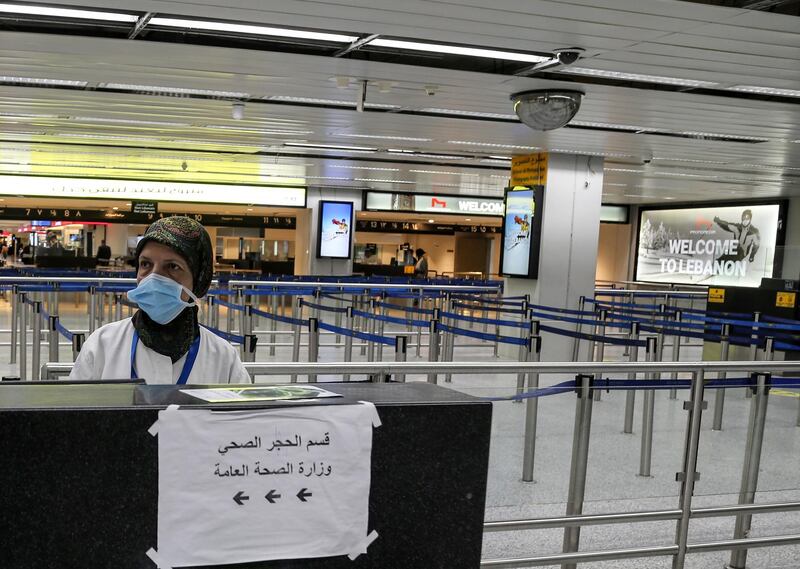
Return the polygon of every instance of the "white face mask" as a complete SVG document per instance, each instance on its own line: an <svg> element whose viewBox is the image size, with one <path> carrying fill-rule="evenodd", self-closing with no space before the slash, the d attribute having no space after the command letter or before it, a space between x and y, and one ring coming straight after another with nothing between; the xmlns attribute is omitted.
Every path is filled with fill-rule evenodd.
<svg viewBox="0 0 800 569"><path fill-rule="evenodd" d="M152 319L160 324L167 324L180 314L186 307L195 306L200 306L199 300L189 289L169 278L156 273L152 273L139 282L136 288L127 293L128 298L139 306ZM184 290L193 302L182 301L181 295Z"/></svg>

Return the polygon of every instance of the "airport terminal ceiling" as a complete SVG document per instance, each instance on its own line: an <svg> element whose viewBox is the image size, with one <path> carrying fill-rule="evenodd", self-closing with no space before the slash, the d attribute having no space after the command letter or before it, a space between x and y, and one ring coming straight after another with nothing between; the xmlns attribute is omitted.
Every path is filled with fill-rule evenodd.
<svg viewBox="0 0 800 569"><path fill-rule="evenodd" d="M414 13L401 4L385 2L237 2L236 7L153 1L85 0L82 8L120 12L133 21L104 26L76 19L0 13L0 173L253 184L292 184L320 187L502 196L512 155L542 151L605 155L604 203L650 203L788 197L800 195L800 44L795 17L736 8L650 0L639 2L497 2L490 10L471 0L453 4L429 1L414 3ZM533 132L515 119L509 94L545 88L577 89L586 93L579 113L567 127L547 132ZM344 40L304 41L212 31L170 30L153 18L170 16L312 30L344 36ZM436 53L390 46L396 40L465 45L525 54L529 62ZM554 49L572 46L585 49L578 63L527 76L516 75L538 57L545 59ZM363 46L335 58L352 37L368 40ZM367 89L362 113L355 107L363 81ZM234 120L234 103L244 103L242 118ZM389 47L369 46L389 37ZM71 2L50 2L68 8Z"/></svg>

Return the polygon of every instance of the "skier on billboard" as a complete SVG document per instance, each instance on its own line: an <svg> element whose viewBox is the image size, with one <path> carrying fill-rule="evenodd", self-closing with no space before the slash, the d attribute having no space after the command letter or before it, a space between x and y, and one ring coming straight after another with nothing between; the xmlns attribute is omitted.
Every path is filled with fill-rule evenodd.
<svg viewBox="0 0 800 569"><path fill-rule="evenodd" d="M741 219L741 223L729 222L722 220L718 217L714 217L714 221L720 228L733 234L734 238L738 243L736 254L722 255L716 260L721 261L741 261L746 259L751 263L754 261L756 253L760 246L760 234L757 228L751 225L752 217L752 212L749 208L742 212Z"/></svg>

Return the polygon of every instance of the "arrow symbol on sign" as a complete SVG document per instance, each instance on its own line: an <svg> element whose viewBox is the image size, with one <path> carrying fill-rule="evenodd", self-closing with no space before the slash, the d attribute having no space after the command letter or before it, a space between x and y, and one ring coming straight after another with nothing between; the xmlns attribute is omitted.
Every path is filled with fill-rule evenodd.
<svg viewBox="0 0 800 569"><path fill-rule="evenodd" d="M271 490L265 495L265 499L271 503L275 504L275 500L281 498L281 496L282 495L274 493L277 491L273 490Z"/></svg>
<svg viewBox="0 0 800 569"><path fill-rule="evenodd" d="M298 492L297 497L303 502L307 502L306 498L312 496L312 493L307 491L307 488L303 488Z"/></svg>
<svg viewBox="0 0 800 569"><path fill-rule="evenodd" d="M239 506L243 505L243 501L249 500L249 496L244 495L244 491L239 491L233 498L233 499Z"/></svg>

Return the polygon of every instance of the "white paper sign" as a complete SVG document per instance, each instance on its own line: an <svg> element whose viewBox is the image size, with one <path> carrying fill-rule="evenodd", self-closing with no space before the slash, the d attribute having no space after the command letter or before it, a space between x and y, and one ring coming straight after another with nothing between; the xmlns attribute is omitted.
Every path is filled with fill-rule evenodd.
<svg viewBox="0 0 800 569"><path fill-rule="evenodd" d="M381 425L375 407L369 403L354 405L335 405L251 411L225 411L170 409L160 412L157 424L159 447L158 560L171 567L226 564L281 559L312 558L345 555L357 556L367 550L368 512L373 425Z"/></svg>

